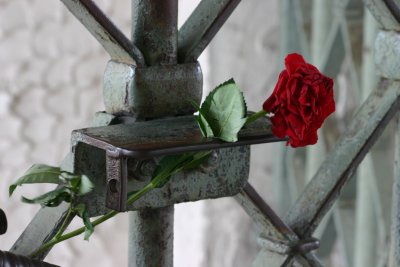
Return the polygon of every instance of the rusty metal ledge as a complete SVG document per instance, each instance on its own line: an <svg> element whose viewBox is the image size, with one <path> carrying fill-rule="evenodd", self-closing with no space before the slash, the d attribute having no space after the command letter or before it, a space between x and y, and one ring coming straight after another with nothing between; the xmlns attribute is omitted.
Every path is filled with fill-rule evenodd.
<svg viewBox="0 0 400 267"><path fill-rule="evenodd" d="M267 118L254 122L242 129L239 133L239 140L234 143L230 143L210 138L204 138L193 116L178 117L140 122L129 124L123 124L101 127L88 128L72 131L72 145L73 147L80 143L84 143L101 149L107 151L108 155L112 155L115 157L129 157L142 159L174 154L231 147L273 142L284 141L284 139L277 138L272 133L270 120Z"/></svg>

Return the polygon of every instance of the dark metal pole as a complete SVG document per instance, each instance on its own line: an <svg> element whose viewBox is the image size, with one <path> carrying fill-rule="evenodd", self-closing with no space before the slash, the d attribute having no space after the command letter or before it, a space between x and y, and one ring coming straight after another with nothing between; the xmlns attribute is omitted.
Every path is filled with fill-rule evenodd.
<svg viewBox="0 0 400 267"><path fill-rule="evenodd" d="M132 38L134 43L144 55L146 64L149 66L162 65L175 65L177 62L177 27L178 5L177 0L132 0Z"/></svg>
<svg viewBox="0 0 400 267"><path fill-rule="evenodd" d="M178 0L132 0L132 37L134 44L142 51L147 66L168 65L177 65L177 30ZM129 266L136 267L173 267L173 251L174 205L157 209L148 209L131 213L130 218L129 251Z"/></svg>

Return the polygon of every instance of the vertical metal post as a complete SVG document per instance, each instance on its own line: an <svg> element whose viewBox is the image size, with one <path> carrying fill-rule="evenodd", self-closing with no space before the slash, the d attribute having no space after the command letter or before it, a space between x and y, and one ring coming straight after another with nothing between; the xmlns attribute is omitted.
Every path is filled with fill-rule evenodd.
<svg viewBox="0 0 400 267"><path fill-rule="evenodd" d="M178 4L177 0L132 0L132 37L133 41L142 52L147 66L166 65L173 65L177 64L177 22ZM174 205L163 208L155 209L148 209L130 213L130 220L129 249L129 266L136 267L168 267L173 266L173 237L174 215Z"/></svg>
<svg viewBox="0 0 400 267"><path fill-rule="evenodd" d="M175 65L177 62L177 26L178 4L177 0L132 0L132 38L134 43L144 55L145 61L148 66L161 65Z"/></svg>

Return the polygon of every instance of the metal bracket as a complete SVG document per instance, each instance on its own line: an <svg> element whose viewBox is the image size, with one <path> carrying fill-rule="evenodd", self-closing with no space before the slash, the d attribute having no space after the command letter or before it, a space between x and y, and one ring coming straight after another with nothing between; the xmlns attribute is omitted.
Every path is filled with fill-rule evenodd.
<svg viewBox="0 0 400 267"><path fill-rule="evenodd" d="M203 137L193 116L178 117L140 122L75 130L72 135L72 144L74 148L74 172L83 173L94 179L96 185L92 194L84 197L83 201L96 201L95 205L86 205L97 209L91 211L91 215L104 213L104 202L108 208L120 211L140 209L146 207L160 207L186 201L193 201L206 198L213 198L233 195L237 194L246 183L248 174L248 164L249 150L246 146L252 144L281 141L272 134L270 121L267 119L255 122L244 128L239 134L239 142L229 143ZM203 150L219 150L219 156L215 159L216 168L208 168L190 173L191 179L186 178L186 173L160 189L155 190L130 206L126 208L127 192L138 190L148 182L152 172L147 171L149 177L136 177L144 174L134 174L139 161L155 158L166 155L177 154Z"/></svg>

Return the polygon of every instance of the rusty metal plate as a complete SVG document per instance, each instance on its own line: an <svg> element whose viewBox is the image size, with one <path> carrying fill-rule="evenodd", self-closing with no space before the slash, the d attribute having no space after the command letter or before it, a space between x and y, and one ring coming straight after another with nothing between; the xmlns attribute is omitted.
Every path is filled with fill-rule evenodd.
<svg viewBox="0 0 400 267"><path fill-rule="evenodd" d="M272 142L283 141L273 135L271 129L271 122L267 119L259 120L243 128L239 133L239 141L234 143L225 142L215 139L203 137L199 128L193 116L183 116L166 119L115 125L110 126L89 128L73 131L72 136L72 145L74 146L78 143L84 143L107 151L111 154L128 157L132 157L140 159L187 152L222 148Z"/></svg>

